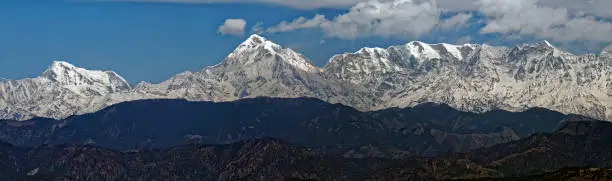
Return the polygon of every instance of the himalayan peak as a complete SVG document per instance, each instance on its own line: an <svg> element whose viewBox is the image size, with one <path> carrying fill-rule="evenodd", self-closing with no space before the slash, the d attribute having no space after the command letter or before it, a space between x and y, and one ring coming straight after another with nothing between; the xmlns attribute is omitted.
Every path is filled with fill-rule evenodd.
<svg viewBox="0 0 612 181"><path fill-rule="evenodd" d="M161 98L184 99L195 101L228 101L256 97L313 97L332 103L340 103L365 111L397 107L413 106L427 102L444 103L464 111L481 112L497 109L520 111L535 107L541 107L569 114L580 114L599 119L612 120L612 74L610 70L610 56L603 52L601 56L591 55L578 56L558 49L546 41L534 44L527 44L509 47L470 44L458 45L444 44L431 44L415 41L406 44L384 48L363 48L356 52L336 55L322 68L316 67L302 55L257 35L252 35L232 52L219 64L205 68L199 72L187 72L179 74L159 84L143 83L131 89L125 80L113 72L90 71L72 66L64 62L56 62L39 78L19 80L0 80L0 117L20 120L35 116L58 118L95 111L116 103L133 100Z"/></svg>

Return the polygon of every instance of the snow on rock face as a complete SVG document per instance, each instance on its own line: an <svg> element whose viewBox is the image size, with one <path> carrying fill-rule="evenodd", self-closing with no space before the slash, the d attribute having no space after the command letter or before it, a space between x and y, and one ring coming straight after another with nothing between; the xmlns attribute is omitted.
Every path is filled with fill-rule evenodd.
<svg viewBox="0 0 612 181"><path fill-rule="evenodd" d="M592 55L576 56L558 49L547 42L521 45L512 48L483 45L469 45L427 44L420 42L412 42L402 46L396 46L385 49L377 49L379 54L388 56L377 57L373 56L364 56L364 51L334 56L326 68L324 73L336 78L367 88L375 90L373 95L362 95L358 97L372 97L375 106L352 105L365 110L373 110L391 107L401 107L412 106L425 102L441 102L463 110L479 112L494 109L503 109L513 111L520 111L532 107L542 107L566 113L582 114L600 119L612 120L612 100L610 99L612 87L610 67L606 63L609 59ZM392 62L391 69L383 70L383 65L376 71L357 71L353 67L354 63L381 62Z"/></svg>
<svg viewBox="0 0 612 181"><path fill-rule="evenodd" d="M128 82L123 78L114 72L110 71L102 71L88 70L81 68L75 66L66 62L60 61L54 61L48 69L43 73L43 77L47 78L57 83L66 87L85 88L97 88L99 93L107 93L120 91L125 90L129 90L130 86Z"/></svg>
<svg viewBox="0 0 612 181"><path fill-rule="evenodd" d="M497 47L485 45L472 45L429 44L415 41L404 45L381 48L363 48L356 52L337 55L333 56L325 67L321 70L312 65L302 56L289 49L285 49L259 36L254 35L244 42L221 63L188 77L178 76L160 85L154 85L139 92L164 92L171 97L185 97L191 100L229 101L247 97L267 96L272 97L315 97L333 103L340 103L364 110L374 110L387 108L412 106L425 102L436 102L445 103L462 110L480 112L495 109L504 109L512 111L519 111L534 107L542 107L566 113L581 114L601 119L612 120L612 103L610 99L611 74L605 58L590 55L578 56L557 49L548 42L521 45L514 47Z"/></svg>
<svg viewBox="0 0 612 181"><path fill-rule="evenodd" d="M435 50L428 44L423 43L423 42L422 42L417 41L406 44L406 49L408 49L412 55L413 56L418 59L422 60L431 59L437 59L441 58L440 54Z"/></svg>
<svg viewBox="0 0 612 181"><path fill-rule="evenodd" d="M265 56L274 57L278 56L278 60L284 61L301 70L311 72L316 72L320 70L307 60L302 54L297 53L290 49L285 49L279 45L267 40L259 35L251 35L248 39L237 47L227 58L223 63L234 64L241 64L246 66L255 63L256 61L265 60L257 56ZM244 55L248 55L248 57L242 56Z"/></svg>
<svg viewBox="0 0 612 181"><path fill-rule="evenodd" d="M151 95L174 98L185 98L189 100L200 101L204 100L211 101L229 101L244 98L264 96L275 97L324 97L328 98L330 90L337 85L331 86L321 74L320 69L312 64L303 56L290 49L286 49L257 35L253 35L241 44L220 63L214 66L208 67L201 71L190 75L180 74L158 85L150 84L138 87L133 91L146 98Z"/></svg>
<svg viewBox="0 0 612 181"><path fill-rule="evenodd" d="M333 76L352 83L357 83L361 80L373 78L377 75L382 75L394 72L402 71L398 63L400 62L392 62L391 53L384 49L378 48L364 48L354 53L349 53L332 57L329 63L325 66L324 71L330 74L333 72Z"/></svg>
<svg viewBox="0 0 612 181"><path fill-rule="evenodd" d="M41 77L21 80L0 80L0 118L26 119L32 116L59 118L96 111L107 106L124 101L159 98L175 98L196 101L231 101L239 99L263 96L270 97L313 97L333 103L341 103L362 110L375 110L393 107L413 106L426 102L446 103L461 110L479 112L495 109L519 111L534 107L541 107L566 113L580 114L600 119L612 120L612 74L610 70L612 56L606 50L599 56L592 55L576 56L558 49L547 42L506 47L468 44L463 45L433 44L414 42L387 48L363 48L356 52L334 55L325 67L321 69L313 65L302 55L290 49L286 49L258 35L253 35L243 42L220 63L206 68L199 72L187 72L179 74L159 84L142 82L132 90L125 80L113 72L91 71L75 67L65 62L55 62Z"/></svg>
<svg viewBox="0 0 612 181"><path fill-rule="evenodd" d="M127 91L131 89L127 81L117 74L110 71L93 71L76 67L66 62L58 61L54 61L49 67L40 77L20 80L0 80L0 111L0 118L5 119L16 119L21 120L30 118L34 116L54 118L63 118L75 114L80 114L95 111L102 107L91 106L100 99L112 93Z"/></svg>
<svg viewBox="0 0 612 181"><path fill-rule="evenodd" d="M463 58L463 56L461 52L461 46L447 44L445 43L440 44L445 48L446 51L450 53L454 57L460 60L464 59Z"/></svg>

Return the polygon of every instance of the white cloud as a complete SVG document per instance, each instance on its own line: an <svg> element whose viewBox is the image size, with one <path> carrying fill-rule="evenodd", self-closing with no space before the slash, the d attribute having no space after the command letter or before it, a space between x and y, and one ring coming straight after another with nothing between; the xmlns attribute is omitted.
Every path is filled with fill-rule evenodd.
<svg viewBox="0 0 612 181"><path fill-rule="evenodd" d="M360 2L364 2L369 0L68 0L71 1L93 1L116 2L160 2L183 3L261 3L274 4L302 9L325 8L349 8ZM612 18L612 11L610 11L610 7L612 7L612 0L541 0L539 4L556 8L565 8L573 12L581 12L602 17ZM454 12L471 11L475 11L479 9L478 0L437 0L437 6L442 9ZM392 0L383 0L387 2Z"/></svg>
<svg viewBox="0 0 612 181"><path fill-rule="evenodd" d="M539 4L538 0L481 0L481 7L480 12L486 15L486 25L480 32L485 34L496 33L504 35L510 35L515 34L523 36L531 36L558 41L576 41L580 40L601 41L612 41L612 23L599 20L591 16L572 13L568 9L559 7L547 7Z"/></svg>
<svg viewBox="0 0 612 181"><path fill-rule="evenodd" d="M245 28L247 24L245 20L243 19L229 19L225 20L225 21L223 25L222 25L218 28L218 32L224 35L241 36L243 36L245 32Z"/></svg>
<svg viewBox="0 0 612 181"><path fill-rule="evenodd" d="M466 33L458 29L466 29L475 25L483 25L479 32L483 34L498 34L502 41L528 39L547 39L560 44L587 45L585 44L599 45L612 42L612 22L609 21L612 16L612 0L362 0L210 0L101 0L106 1L172 2L189 3L262 3L275 4L298 8L348 8L347 12L335 17L326 17L322 15L317 15L310 19L301 17L288 21L284 21L272 27L263 27L263 23L258 23L250 30L255 33L274 33L294 31L300 29L319 29L329 38L353 39L372 36L409 39L418 38L435 30L454 31L466 34L455 34L451 37L461 36L456 39L446 39L448 41L466 42L479 35L473 31ZM239 36L243 35L247 23L240 19L234 19L219 27L219 33ZM456 14L449 18L442 18L443 13Z"/></svg>
<svg viewBox="0 0 612 181"><path fill-rule="evenodd" d="M309 20L303 17L298 18L290 22L282 22L275 26L268 29L268 33L292 31L297 29L312 28L321 28L328 37L335 37L343 39L354 39L361 36L402 37L417 37L429 32L439 24L441 11L433 1L428 1L418 2L414 0L401 0L387 1L381 2L375 0L358 4L353 7L346 13L338 16L333 19L327 19L322 15L317 15L313 18Z"/></svg>
<svg viewBox="0 0 612 181"><path fill-rule="evenodd" d="M296 19L291 22L282 21L284 22L282 22L276 26L268 28L267 32L272 33L293 31L297 29L311 28L315 28L320 26L323 23L327 21L324 15L317 15L312 19L308 20L304 17L300 17Z"/></svg>
<svg viewBox="0 0 612 181"><path fill-rule="evenodd" d="M353 39L360 36L370 36L372 35L386 37L394 36L405 37L417 37L429 32L438 24L440 17L441 11L437 6L434 1L428 1L418 2L414 0L401 0L387 1L381 2L376 0L358 4L350 9L348 13L340 15L330 21L325 22L321 26L324 31L328 36L346 39Z"/></svg>
<svg viewBox="0 0 612 181"><path fill-rule="evenodd" d="M473 17L473 13L459 13L447 19L441 19L441 14L444 10L438 7L435 0L375 0L356 4L346 13L329 20L322 15L317 15L311 19L300 17L290 22L284 21L273 27L268 28L267 33L285 32L308 28L320 28L326 36L344 39L354 39L359 37L372 36L408 38L416 38L429 33L434 29L447 30L455 30L467 27ZM584 41L606 42L612 40L612 23L600 20L590 15L581 14L562 7L544 6L547 0L540 1L536 0L480 0L476 5L480 6L478 13L484 15L485 19L480 21L485 25L479 32L483 34L498 34L504 37L533 37L561 42Z"/></svg>
<svg viewBox="0 0 612 181"><path fill-rule="evenodd" d="M586 13L592 15L603 17L612 18L612 13L611 9L612 5L612 0L540 0L539 4L555 8L565 8L572 12L581 12Z"/></svg>
<svg viewBox="0 0 612 181"><path fill-rule="evenodd" d="M540 0L536 3L539 5L554 8L563 8L567 10L572 13L577 13L581 12L587 14L601 17L612 18L612 12L609 7L612 7L612 0ZM438 0L438 5L440 8L455 12L468 11L476 11L480 9L479 2L482 0ZM497 0L502 2L507 0Z"/></svg>
<svg viewBox="0 0 612 181"><path fill-rule="evenodd" d="M468 21L473 17L472 13L460 13L448 19L441 22L438 26L439 27L445 29L453 29L462 28L468 25Z"/></svg>
<svg viewBox="0 0 612 181"><path fill-rule="evenodd" d="M251 29L252 32L254 33L261 34L259 33L264 33L264 31L263 22L257 22Z"/></svg>

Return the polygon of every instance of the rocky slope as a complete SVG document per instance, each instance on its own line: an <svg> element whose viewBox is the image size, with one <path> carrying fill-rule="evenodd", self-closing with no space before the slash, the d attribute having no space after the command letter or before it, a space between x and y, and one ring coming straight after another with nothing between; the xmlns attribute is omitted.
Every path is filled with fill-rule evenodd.
<svg viewBox="0 0 612 181"><path fill-rule="evenodd" d="M185 72L159 84L142 82L132 89L114 73L106 77L83 74L94 84L63 82L50 78L41 78L0 82L3 88L0 94L2 98L0 113L3 118L23 119L35 116L58 118L95 111L116 103L133 100L160 98L177 98L195 101L227 101L264 96L285 98L312 97L332 103L339 103L363 110L377 110L393 107L410 107L426 102L444 103L464 111L481 112L497 109L520 111L535 107L541 107L565 113L580 114L603 120L612 120L612 58L607 48L599 56L591 55L576 56L558 49L547 42L506 47L468 44L463 45L433 44L414 42L387 48L364 48L356 52L333 56L325 67L319 68L310 63L304 56L290 49L284 48L260 36L253 35L240 45L220 64L206 68L199 72Z"/></svg>

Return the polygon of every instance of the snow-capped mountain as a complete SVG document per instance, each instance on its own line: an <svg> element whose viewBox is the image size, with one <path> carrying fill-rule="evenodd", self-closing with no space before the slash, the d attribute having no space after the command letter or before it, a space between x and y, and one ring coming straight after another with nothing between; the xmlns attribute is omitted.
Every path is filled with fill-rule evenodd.
<svg viewBox="0 0 612 181"><path fill-rule="evenodd" d="M350 102L343 96L336 96L336 94L347 90L343 90L345 83L326 79L319 68L310 63L304 56L289 49L284 48L257 35L254 35L238 46L228 57L219 64L208 67L199 72L185 72L159 84L141 83L132 91L140 97L184 98L190 100L205 101L230 101L244 98L261 97L259 96L288 98L299 97L314 97L335 102Z"/></svg>
<svg viewBox="0 0 612 181"><path fill-rule="evenodd" d="M113 71L94 71L76 67L66 62L58 61L54 61L49 67L41 76L35 78L19 80L12 80L0 79L0 118L5 119L17 119L21 120L30 118L35 116L55 118L63 118L72 115L86 113L98 110L98 108L91 105L96 104L109 94L117 92L122 92L131 90L130 86L127 81Z"/></svg>
<svg viewBox="0 0 612 181"><path fill-rule="evenodd" d="M119 102L142 99L163 98L177 98L195 101L228 101L256 97L313 97L333 103L341 103L362 110L375 110L387 108L412 106L425 102L442 102L462 110L480 112L495 109L519 111L534 107L541 107L566 113L582 114L600 119L612 120L612 81L610 49L605 49L600 56L592 55L576 56L556 48L546 41L534 44L527 44L509 47L469 44L461 45L439 44L428 44L417 41L387 48L365 48L353 53L347 53L333 56L325 67L319 68L310 63L304 56L290 49L285 48L257 35L252 35L232 52L219 64L205 68L199 72L183 72L159 84L142 82L132 89L122 78L112 72L94 73L73 67L67 71L55 71L53 67L68 63L55 63L42 77L17 81L2 80L2 95L0 114L5 118L23 119L32 115L59 118L94 111ZM21 88L9 88L18 82ZM45 82L54 86L39 86ZM26 96L34 94L40 97Z"/></svg>
<svg viewBox="0 0 612 181"><path fill-rule="evenodd" d="M358 51L334 56L324 68L319 69L310 63L301 55L289 49L285 49L257 35L253 35L233 52L220 64L206 68L202 72L181 74L161 84L142 84L134 90L142 94L194 100L228 101L248 97L268 96L273 97L314 97L334 103L340 103L364 110L374 110L387 108L412 106L425 102L442 102L463 110L479 112L495 109L519 111L532 107L543 107L562 112L587 115L595 118L612 120L611 77L610 67L605 56L600 57L593 55L576 56L556 48L547 41L534 44L526 44L513 47L499 47L469 44L461 45L439 44L428 44L421 42L411 42L403 45L386 48L364 48Z"/></svg>
<svg viewBox="0 0 612 181"><path fill-rule="evenodd" d="M546 41L531 45L527 44L513 47L496 47L485 45L470 45L427 44L420 42L411 42L405 45L390 47L386 49L374 48L366 48L357 52L335 56L324 69L324 73L360 86L375 92L375 107L360 107L366 109L380 109L390 107L405 107L429 101L446 103L460 109L478 112L494 109L503 109L513 111L519 111L531 107L542 107L566 113L582 114L601 119L612 120L612 75L610 69L609 58L592 55L576 56L558 49Z"/></svg>

